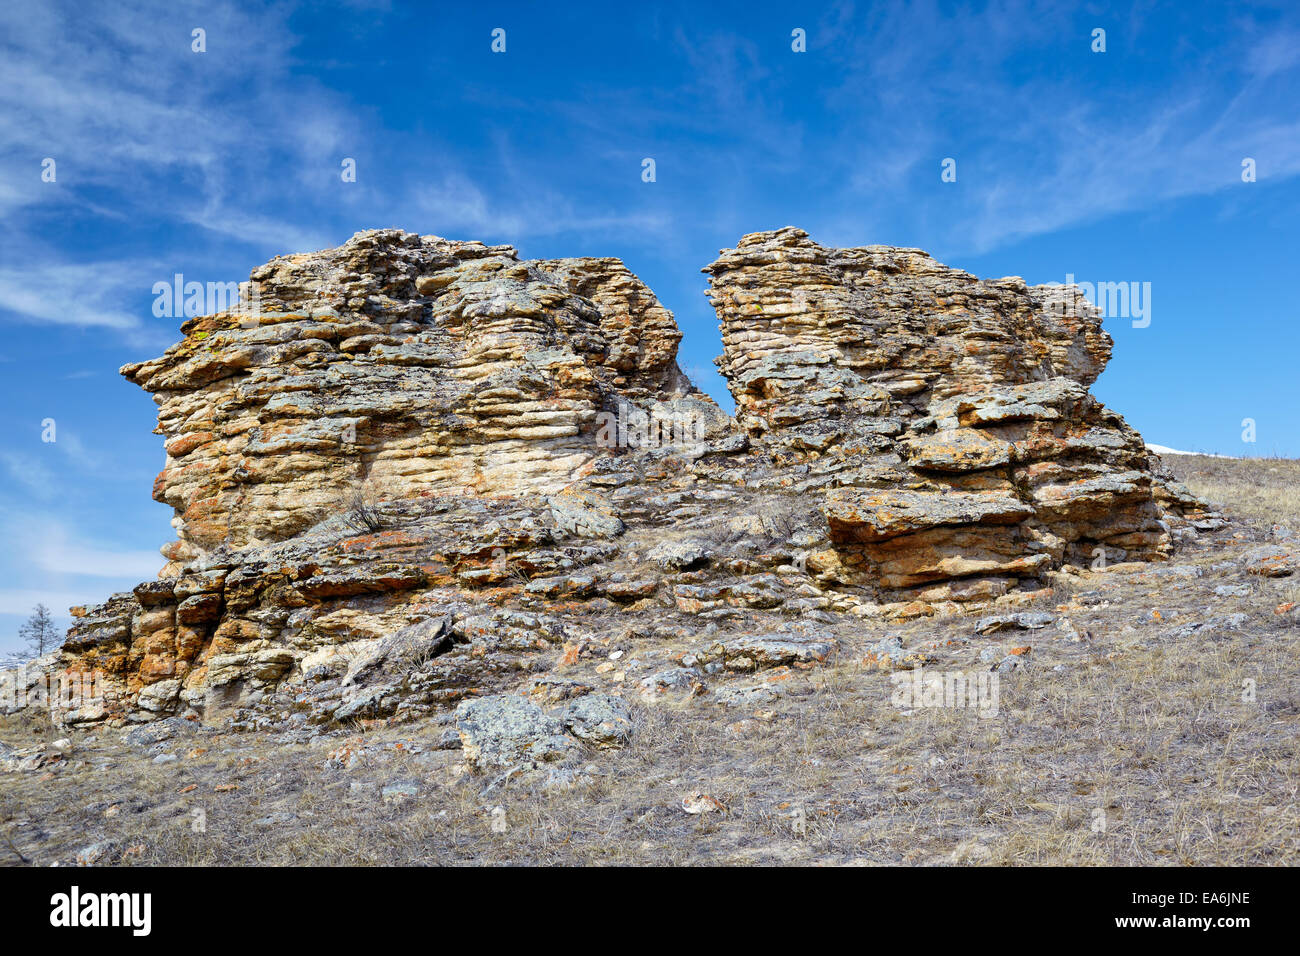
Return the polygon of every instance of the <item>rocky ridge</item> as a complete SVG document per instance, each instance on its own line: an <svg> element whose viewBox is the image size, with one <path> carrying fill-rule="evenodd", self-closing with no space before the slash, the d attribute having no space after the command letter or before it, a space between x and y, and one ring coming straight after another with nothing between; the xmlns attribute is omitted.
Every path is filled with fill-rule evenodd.
<svg viewBox="0 0 1300 956"><path fill-rule="evenodd" d="M1095 309L1067 288L974 278L913 249L825 249L789 228L747 236L706 268L725 343L719 363L737 403L734 421L690 385L675 364L680 331L650 291L617 259L520 260L513 250L384 230L361 233L337 249L276 259L251 274L256 309L187 320L183 340L158 359L124 367L123 374L155 395L168 457L153 494L177 511L161 577L77 614L55 668L99 675L97 696L57 710L64 724L185 717L246 727L436 719L477 766L569 761L578 746L616 746L630 726L625 704L696 698L751 705L779 692L781 682L832 657L866 621L1015 612L1050 592L1056 577L1097 562L1164 561L1179 541L1223 522L1161 471L1135 431L1088 393L1112 348ZM688 421L689 442L646 440L646 421ZM912 666L926 656L884 644L870 656L884 667ZM518 740L520 720L547 731Z"/></svg>

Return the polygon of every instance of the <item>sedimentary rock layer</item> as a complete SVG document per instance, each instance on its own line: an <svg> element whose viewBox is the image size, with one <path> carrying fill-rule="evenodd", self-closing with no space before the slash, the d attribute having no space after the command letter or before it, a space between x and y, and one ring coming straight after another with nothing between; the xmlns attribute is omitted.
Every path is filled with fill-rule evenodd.
<svg viewBox="0 0 1300 956"><path fill-rule="evenodd" d="M680 373L675 362L679 334L671 315L617 259L520 260L512 248L383 230L360 233L338 249L278 258L253 272L244 308L185 322L185 338L159 359L128 365L121 373L156 396L168 460L154 487L154 497L175 508L178 539L165 550L170 572L219 545L237 547L283 540L345 506L355 484L370 480L392 497L451 491L487 494L557 491L597 455L597 415L623 401L646 407L684 403L699 413L724 418Z"/></svg>
<svg viewBox="0 0 1300 956"><path fill-rule="evenodd" d="M836 544L859 560L867 576L893 588L957 578L964 590L998 594L1041 568L1108 555L1111 561L1160 558L1169 552L1171 538L1156 497L1148 454L1139 435L1087 392L1109 359L1112 346L1097 309L1066 286L1029 286L1018 277L987 281L944 266L920 250L877 246L852 249L823 249L798 228L748 235L709 266L710 296L721 319L724 354L719 362L737 404L736 420L755 443L787 462L804 462L828 484L872 491L831 494L824 509ZM951 593L950 584L923 593Z"/></svg>

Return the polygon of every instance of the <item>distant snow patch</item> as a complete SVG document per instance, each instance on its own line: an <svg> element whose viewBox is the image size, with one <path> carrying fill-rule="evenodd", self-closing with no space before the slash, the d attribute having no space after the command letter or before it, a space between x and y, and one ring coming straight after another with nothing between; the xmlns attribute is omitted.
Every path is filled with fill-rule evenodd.
<svg viewBox="0 0 1300 956"><path fill-rule="evenodd" d="M1222 458L1226 459L1235 457L1226 455L1180 450L1156 444L1149 443L1145 443L1145 447L1150 451L1160 455L1178 455L1182 456L1195 455L1203 457L1218 458Z"/></svg>

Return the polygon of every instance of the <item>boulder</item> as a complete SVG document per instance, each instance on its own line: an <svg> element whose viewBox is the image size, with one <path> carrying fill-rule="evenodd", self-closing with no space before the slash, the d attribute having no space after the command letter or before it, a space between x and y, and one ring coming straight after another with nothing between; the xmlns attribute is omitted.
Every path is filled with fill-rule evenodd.
<svg viewBox="0 0 1300 956"><path fill-rule="evenodd" d="M505 769L524 762L540 764L561 762L580 753L580 743L567 733L564 718L548 713L536 704L522 697L502 695L461 702L456 711L456 721L465 761L476 770Z"/></svg>

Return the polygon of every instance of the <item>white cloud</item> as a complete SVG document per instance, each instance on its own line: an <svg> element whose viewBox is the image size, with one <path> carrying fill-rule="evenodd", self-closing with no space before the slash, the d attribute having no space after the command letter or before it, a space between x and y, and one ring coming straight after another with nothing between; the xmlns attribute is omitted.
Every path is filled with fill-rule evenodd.
<svg viewBox="0 0 1300 956"><path fill-rule="evenodd" d="M246 242L273 249L279 254L290 254L324 249L335 245L323 233L271 218L224 209L219 203L210 203L201 213L186 214L184 219L210 231Z"/></svg>
<svg viewBox="0 0 1300 956"><path fill-rule="evenodd" d="M1253 46L1247 56L1247 66L1257 76L1263 78L1292 69L1300 65L1300 33L1293 31L1285 31L1270 34Z"/></svg>
<svg viewBox="0 0 1300 956"><path fill-rule="evenodd" d="M51 574L142 580L155 578L164 561L157 551L122 551L68 539L57 530L48 540L29 541L32 559L36 567Z"/></svg>
<svg viewBox="0 0 1300 956"><path fill-rule="evenodd" d="M892 217L935 237L930 248L942 255L987 251L1001 245L1181 198L1241 188L1239 161L1248 155L1258 160L1260 181L1300 175L1300 122L1294 118L1293 92L1279 78L1300 66L1300 48L1293 33L1267 32L1247 21L1223 25L1215 59L1200 70L1181 71L1166 78L1136 77L1132 91L1117 84L1113 58L1125 57L1124 43L1142 24L1118 22L1112 30L1112 51L1071 69L1026 81L1019 59L1061 47L1065 18L1052 7L1018 0L944 9L924 0L917 4L876 6L862 11L844 3L826 15L817 32L820 52L839 66L843 80L825 93L826 108L845 119L837 134L844 145L826 155L842 168L844 206L869 221L892 209ZM958 183L940 184L939 162L950 155L958 161ZM1104 85L1096 86L1087 67L1096 64ZM1086 31L1068 42L1085 43Z"/></svg>
<svg viewBox="0 0 1300 956"><path fill-rule="evenodd" d="M289 81L295 39L286 22L293 8L271 4L252 9L222 4L191 13L163 0L143 0L131 5L58 3L0 6L0 122L6 133L0 148L0 214L6 218L6 234L0 246L0 306L26 321L103 328L142 343L141 316L132 312L131 294L141 291L118 262L74 262L43 249L39 238L51 212L62 207L97 216L196 225L266 251L293 252L325 246L319 231L260 211L284 206L292 169L323 166L341 143L360 140L339 99L308 78ZM199 22L207 32L208 53L191 52L190 31ZM57 182L41 183L40 160L48 155L57 161Z"/></svg>
<svg viewBox="0 0 1300 956"><path fill-rule="evenodd" d="M1049 232L1177 198L1242 188L1240 160L1253 155L1262 162L1261 174L1280 179L1300 174L1300 120L1240 119L1231 108L1218 115L1204 132L1184 117L1194 112L1197 104L1191 101L1145 116L1131 125L1099 121L1060 124L1066 128L1043 133L1044 138L1057 137L1056 146L1043 154L1052 158L1040 174L1018 176L999 169L992 184L978 187L977 215L954 230L953 241L982 252L1008 241ZM987 154L983 158L991 165L997 161ZM968 171L979 166L967 162Z"/></svg>
<svg viewBox="0 0 1300 956"><path fill-rule="evenodd" d="M149 290L133 283L133 277L148 269L143 264L106 261L84 264L48 262L19 269L0 269L0 309L7 310L26 320L65 325L104 327L117 330L135 329L142 323L139 317L123 309L120 303L132 293L138 294Z"/></svg>
<svg viewBox="0 0 1300 956"><path fill-rule="evenodd" d="M120 462L87 445L79 435L56 421L53 442L42 442L34 428L29 435L28 446L40 450L34 453L7 448L0 449L0 468L14 484L21 488L35 501L69 500L71 489L84 487L86 477L93 476L97 482L126 481L138 484L139 476L136 471L123 469Z"/></svg>
<svg viewBox="0 0 1300 956"><path fill-rule="evenodd" d="M668 233L672 218L664 212L580 212L572 202L533 186L531 191L509 196L491 197L476 183L461 173L445 175L439 183L417 187L407 207L418 218L417 231L458 239L505 237L511 242L530 237L574 232L593 233Z"/></svg>
<svg viewBox="0 0 1300 956"><path fill-rule="evenodd" d="M11 480L39 500L48 500L58 495L58 487L56 475L45 463L31 455L9 449L0 450L0 463Z"/></svg>
<svg viewBox="0 0 1300 956"><path fill-rule="evenodd" d="M56 431L56 440L53 444L69 458L77 469L83 472L92 472L104 477L111 477L114 469L112 463L105 460L103 456L88 447L77 434L64 428Z"/></svg>
<svg viewBox="0 0 1300 956"><path fill-rule="evenodd" d="M70 527L62 517L47 513L33 513L24 509L5 507L4 512L5 524L8 529L10 564L7 575L11 580L19 574L26 576L35 572L52 582L57 581L66 586L69 578L83 577L129 581L133 584L155 577L165 561L156 550L123 549L88 538Z"/></svg>

